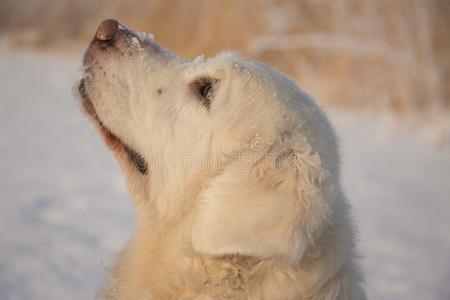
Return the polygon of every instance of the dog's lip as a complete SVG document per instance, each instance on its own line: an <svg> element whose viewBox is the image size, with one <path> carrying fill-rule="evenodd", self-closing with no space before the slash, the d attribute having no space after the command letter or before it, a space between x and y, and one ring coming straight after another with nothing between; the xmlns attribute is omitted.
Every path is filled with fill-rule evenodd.
<svg viewBox="0 0 450 300"><path fill-rule="evenodd" d="M86 113L95 120L102 129L112 136L118 140L124 145L126 144L114 134L113 134L109 128L107 128L99 117L89 96L86 90L86 83L87 79L83 77L80 81L78 88L79 93L81 98L82 105Z"/></svg>
<svg viewBox="0 0 450 300"><path fill-rule="evenodd" d="M100 120L98 118L97 114L90 98L86 90L86 81L88 81L84 78L83 77L80 81L78 88L78 91L81 98L83 107L88 114L89 115L93 117L102 125Z"/></svg>
<svg viewBox="0 0 450 300"><path fill-rule="evenodd" d="M136 151L116 135L107 127L104 124L97 114L90 98L86 90L86 78L81 78L78 88L79 92L82 102L83 107L87 114L94 119L102 130L109 136L110 136L119 142L127 154L129 159L140 173L144 175L148 175L148 164L146 160Z"/></svg>

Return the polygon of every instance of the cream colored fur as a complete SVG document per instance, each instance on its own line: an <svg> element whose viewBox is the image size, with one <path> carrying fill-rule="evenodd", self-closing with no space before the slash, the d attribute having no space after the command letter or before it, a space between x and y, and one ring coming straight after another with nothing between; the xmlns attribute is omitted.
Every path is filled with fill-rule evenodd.
<svg viewBox="0 0 450 300"><path fill-rule="evenodd" d="M140 174L123 154L116 153L123 169L128 188L136 208L138 223L135 233L111 271L110 282L103 292L106 299L135 300L220 300L225 299L260 300L360 300L365 298L361 285L361 275L357 265L358 256L355 246L355 233L347 201L340 187L339 156L333 131L324 114L309 96L300 90L291 80L263 64L245 59L233 53L224 53L207 60L200 58L193 61L184 61L167 52L154 55L146 53L128 58L113 56L98 57L86 89L103 124L123 142L133 148L147 160L149 174ZM190 83L201 77L210 77L217 80L210 108L206 109L191 91Z"/></svg>

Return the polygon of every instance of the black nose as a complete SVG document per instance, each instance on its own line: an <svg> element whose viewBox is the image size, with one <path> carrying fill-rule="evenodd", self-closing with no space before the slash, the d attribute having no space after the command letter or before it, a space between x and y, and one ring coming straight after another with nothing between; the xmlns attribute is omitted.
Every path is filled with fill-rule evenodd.
<svg viewBox="0 0 450 300"><path fill-rule="evenodd" d="M98 40L103 41L109 41L113 39L115 34L119 31L119 22L113 19L107 19L102 22L99 26L96 32L95 38Z"/></svg>

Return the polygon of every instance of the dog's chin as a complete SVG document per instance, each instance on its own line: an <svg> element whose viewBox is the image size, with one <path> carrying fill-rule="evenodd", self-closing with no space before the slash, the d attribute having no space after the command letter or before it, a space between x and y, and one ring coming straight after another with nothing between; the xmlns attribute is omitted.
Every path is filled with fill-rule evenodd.
<svg viewBox="0 0 450 300"><path fill-rule="evenodd" d="M134 166L134 168L138 171L143 175L148 175L148 164L146 160L136 151L124 142L118 137L107 127L104 124L97 114L87 91L86 84L86 79L84 78L80 80L78 88L79 96L80 94L81 103L85 112L94 124L100 133L104 140L106 145L114 152L119 160L123 160L125 159ZM124 158L124 152L127 155Z"/></svg>

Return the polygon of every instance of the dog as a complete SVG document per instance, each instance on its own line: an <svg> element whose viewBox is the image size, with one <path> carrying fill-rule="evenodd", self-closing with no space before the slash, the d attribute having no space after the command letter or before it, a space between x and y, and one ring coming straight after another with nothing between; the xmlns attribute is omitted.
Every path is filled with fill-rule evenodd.
<svg viewBox="0 0 450 300"><path fill-rule="evenodd" d="M100 24L84 56L84 73L78 87L82 107L120 163L137 215L136 231L112 268L109 281L102 291L104 299L163 300L219 300L226 299L249 300L364 300L363 277L358 266L359 255L355 243L355 229L349 205L340 186L339 156L335 134L331 125L318 105L289 78L262 63L244 58L235 53L225 52L207 60L202 56L192 60L185 60L158 44L150 34L134 31L114 20L105 20Z"/></svg>

